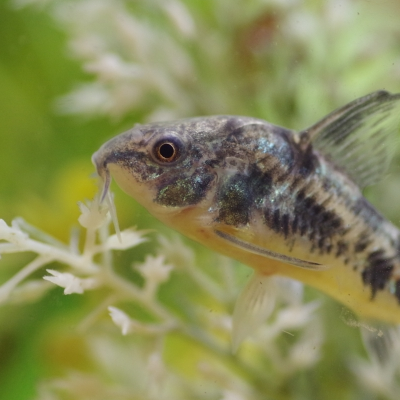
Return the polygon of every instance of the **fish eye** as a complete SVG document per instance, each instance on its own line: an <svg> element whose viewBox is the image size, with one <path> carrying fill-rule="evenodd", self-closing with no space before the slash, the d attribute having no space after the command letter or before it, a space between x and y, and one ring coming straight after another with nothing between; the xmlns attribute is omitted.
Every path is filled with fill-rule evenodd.
<svg viewBox="0 0 400 400"><path fill-rule="evenodd" d="M154 147L154 155L157 160L163 163L171 163L175 161L180 157L182 149L182 143L175 138L164 138L156 143Z"/></svg>

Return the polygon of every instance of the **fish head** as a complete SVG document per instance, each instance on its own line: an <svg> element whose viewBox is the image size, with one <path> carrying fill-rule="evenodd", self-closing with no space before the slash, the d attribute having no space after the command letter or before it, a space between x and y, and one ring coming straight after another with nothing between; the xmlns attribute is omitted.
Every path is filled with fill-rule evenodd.
<svg viewBox="0 0 400 400"><path fill-rule="evenodd" d="M227 157L221 160L222 146L226 146L226 137L248 122L246 117L216 116L210 117L185 119L179 121L137 125L128 131L117 136L107 142L93 155L92 159L99 175L104 181L103 198L107 191L112 177L126 193L134 198L156 216L168 213L175 213L194 206L206 209L210 207L219 181L226 172L226 166L221 164ZM246 163L246 151L234 151L234 157L230 157L231 168L237 169Z"/></svg>

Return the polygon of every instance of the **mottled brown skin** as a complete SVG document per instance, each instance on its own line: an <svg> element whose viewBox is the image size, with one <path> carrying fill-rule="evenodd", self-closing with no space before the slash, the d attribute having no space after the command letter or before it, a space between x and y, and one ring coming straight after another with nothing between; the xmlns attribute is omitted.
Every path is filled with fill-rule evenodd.
<svg viewBox="0 0 400 400"><path fill-rule="evenodd" d="M158 218L184 234L217 251L237 259L264 274L280 274L297 279L323 290L365 317L382 319L391 322L400 322L400 282L399 231L370 205L347 174L321 154L307 138L307 132L298 133L257 119L231 116L217 116L190 119L167 123L140 125L106 143L92 158L100 175L108 182L110 173L119 185ZM263 249L328 267L327 270L311 271L264 257L239 247L223 238L234 237ZM171 162L159 161L154 150L166 141L178 149L177 158Z"/></svg>

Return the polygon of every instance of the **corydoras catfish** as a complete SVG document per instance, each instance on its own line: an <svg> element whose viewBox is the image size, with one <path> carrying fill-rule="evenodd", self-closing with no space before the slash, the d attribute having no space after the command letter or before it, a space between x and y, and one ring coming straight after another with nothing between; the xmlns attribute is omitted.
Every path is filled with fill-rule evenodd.
<svg viewBox="0 0 400 400"><path fill-rule="evenodd" d="M378 91L356 100L333 112L309 128L299 132L277 126L263 120L238 116L215 116L186 119L177 121L139 125L105 143L92 157L107 192L112 176L120 187L145 207L160 220L187 236L216 251L240 261L264 276L276 274L296 279L319 289L335 298L364 318L371 318L392 323L400 323L400 231L380 214L362 195L361 188L376 182L386 171L393 148L393 142L400 125L400 94Z"/></svg>

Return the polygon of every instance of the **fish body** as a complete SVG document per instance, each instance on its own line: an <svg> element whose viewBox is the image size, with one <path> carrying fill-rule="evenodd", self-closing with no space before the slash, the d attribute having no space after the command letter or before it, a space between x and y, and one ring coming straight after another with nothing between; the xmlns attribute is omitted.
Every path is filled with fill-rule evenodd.
<svg viewBox="0 0 400 400"><path fill-rule="evenodd" d="M103 179L107 190L112 176L123 190L133 197L159 219L176 230L216 251L243 262L263 275L281 275L296 279L322 290L337 299L363 317L400 324L400 231L381 215L362 195L360 187L373 183L385 172L390 158L390 139L400 126L400 96L379 91L354 101L330 114L308 129L297 132L255 118L235 116L202 117L170 122L139 125L105 143L92 157L98 173Z"/></svg>

